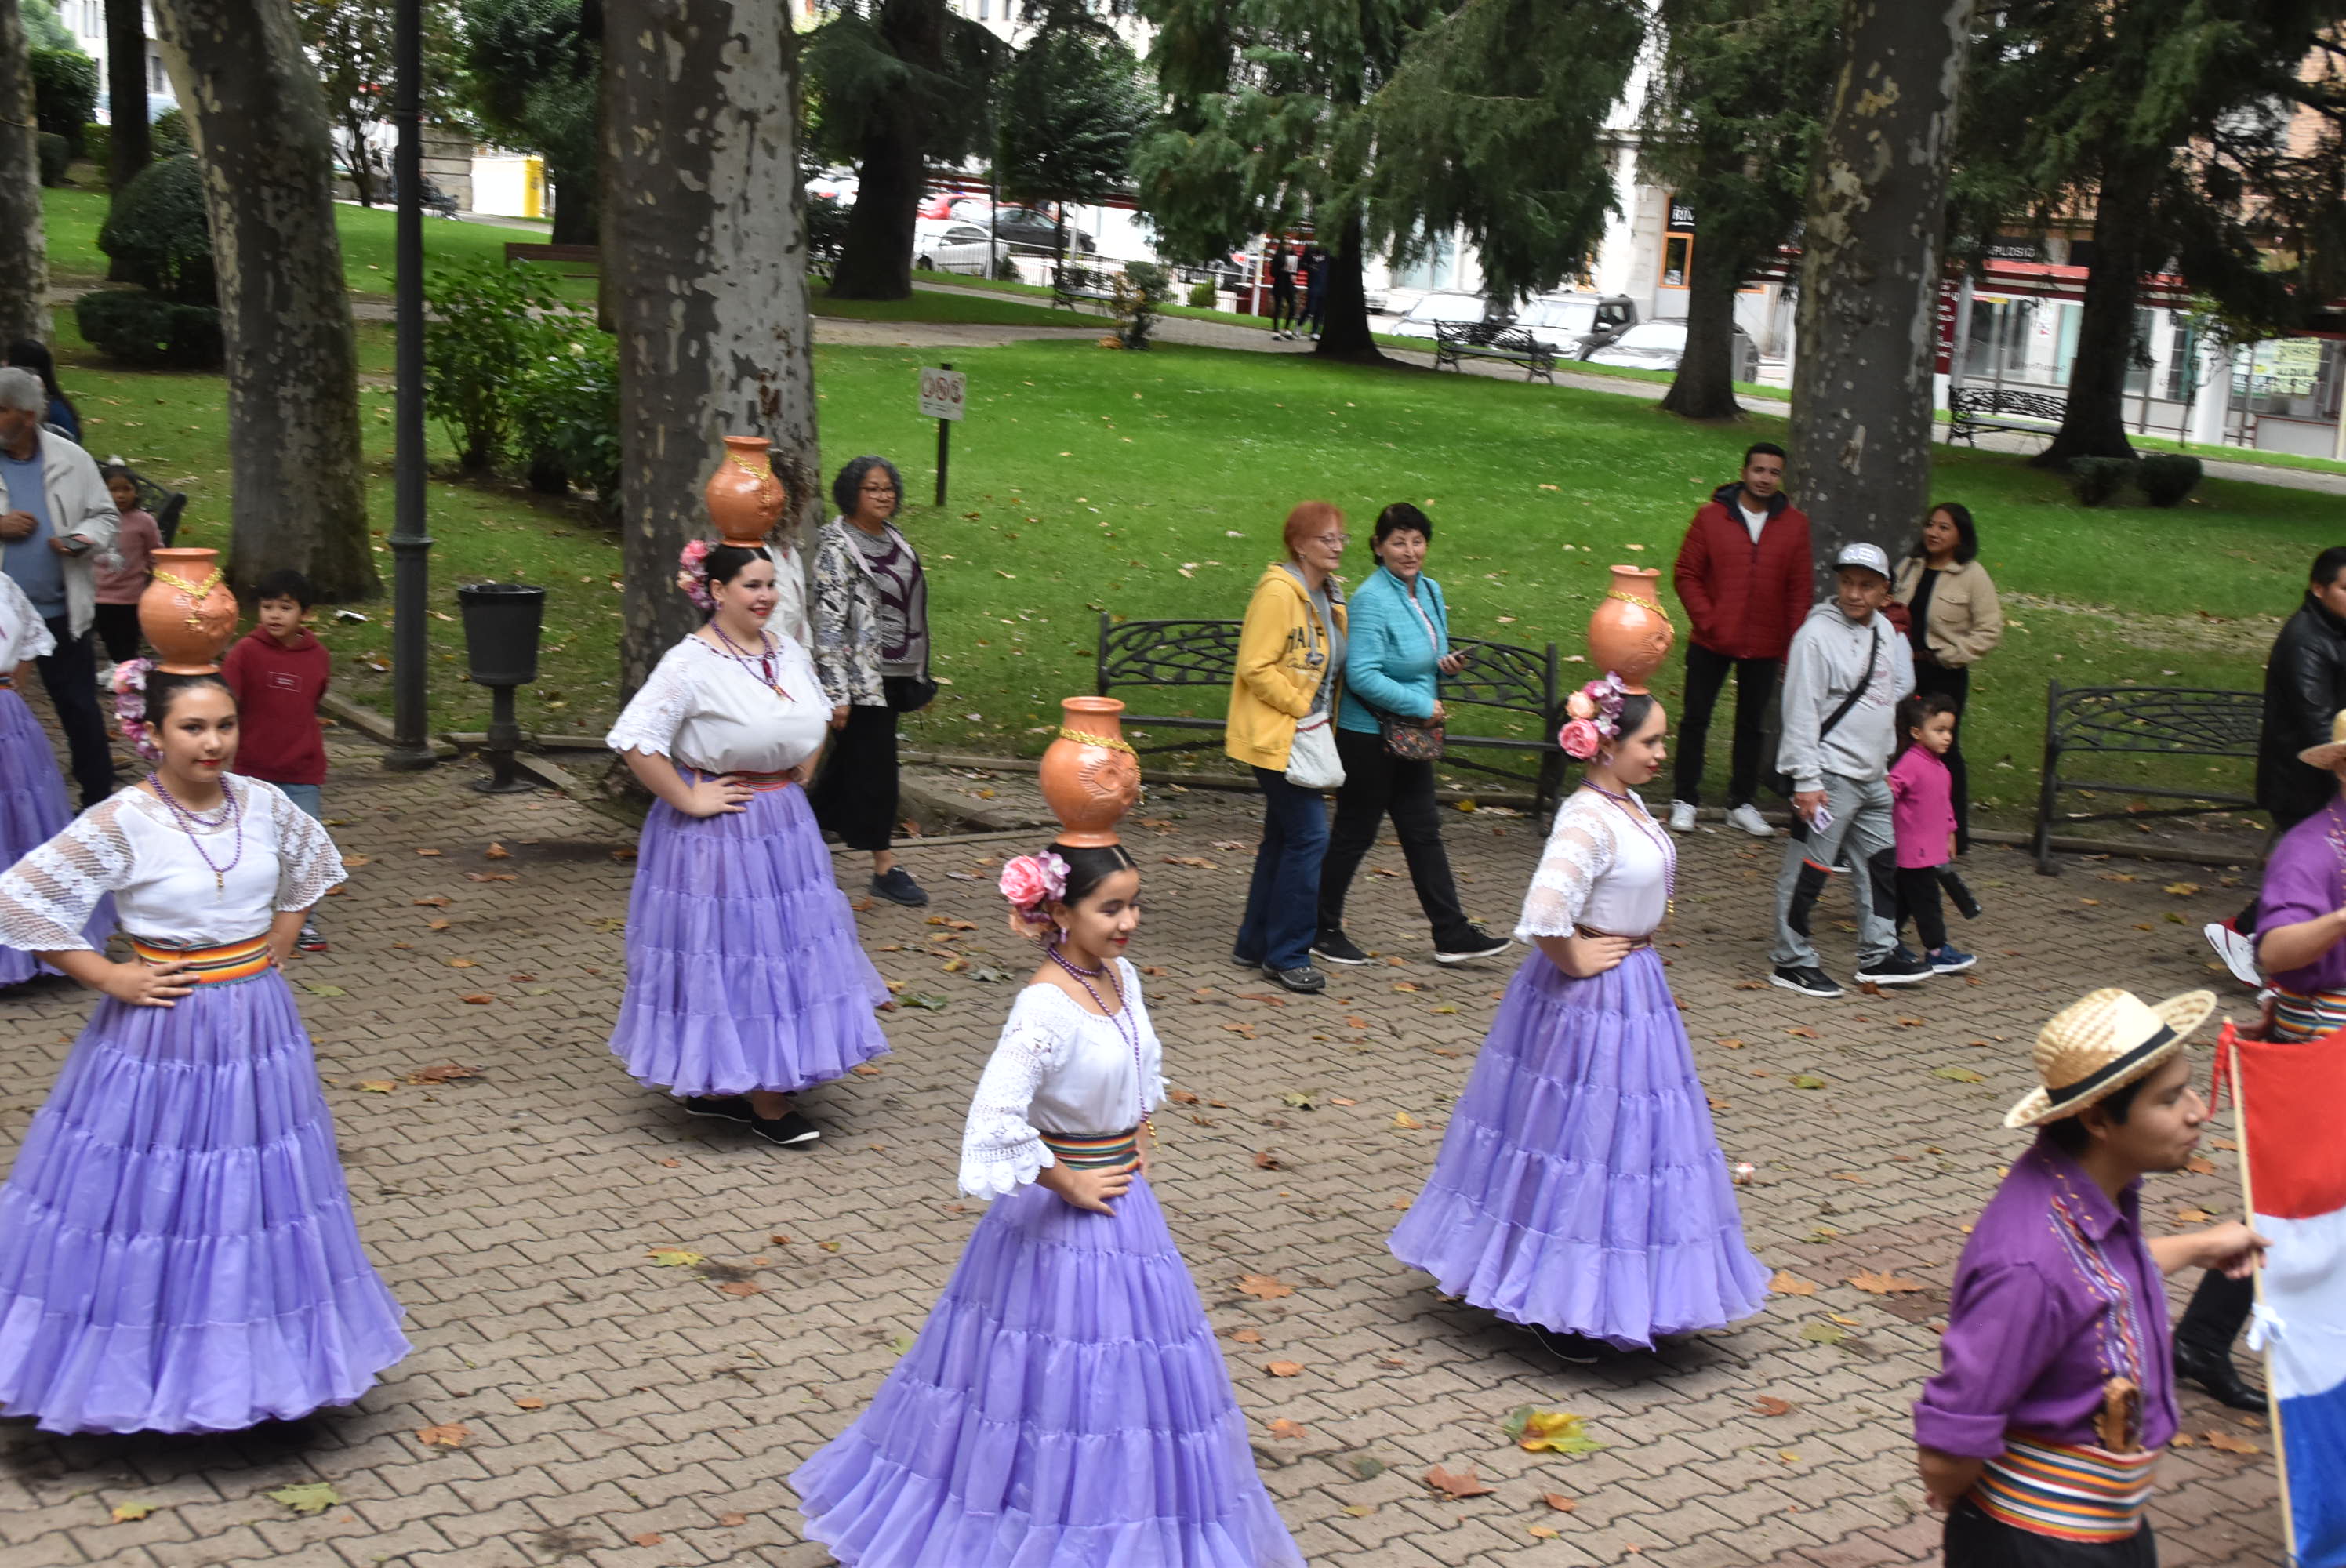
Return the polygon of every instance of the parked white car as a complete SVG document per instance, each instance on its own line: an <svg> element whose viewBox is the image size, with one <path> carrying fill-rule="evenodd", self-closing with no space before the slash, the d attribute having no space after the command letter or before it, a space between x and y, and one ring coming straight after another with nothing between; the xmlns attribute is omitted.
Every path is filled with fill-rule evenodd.
<svg viewBox="0 0 2346 1568"><path fill-rule="evenodd" d="M1625 295L1604 296L1594 293L1570 292L1542 295L1530 301L1517 315L1515 323L1553 351L1575 358L1614 341L1638 322L1636 302Z"/></svg>
<svg viewBox="0 0 2346 1568"><path fill-rule="evenodd" d="M1483 321L1489 314L1485 300L1478 295L1456 292L1434 292L1423 296L1398 321L1382 329L1393 336L1430 339L1436 338L1438 323ZM1508 320L1503 311L1496 319L1503 321Z"/></svg>
<svg viewBox="0 0 2346 1568"><path fill-rule="evenodd" d="M989 251L996 264L1014 254L1014 242L1007 239L991 239L986 227L967 223L945 223L916 239L915 265L923 270L982 277L995 275L1000 267L988 265Z"/></svg>
<svg viewBox="0 0 2346 1568"><path fill-rule="evenodd" d="M1687 325L1683 320L1658 320L1635 325L1611 343L1593 349L1581 357L1588 362L1676 372L1685 351ZM1760 357L1757 344L1740 326L1733 328L1734 348L1732 376L1737 381L1750 382L1758 379Z"/></svg>

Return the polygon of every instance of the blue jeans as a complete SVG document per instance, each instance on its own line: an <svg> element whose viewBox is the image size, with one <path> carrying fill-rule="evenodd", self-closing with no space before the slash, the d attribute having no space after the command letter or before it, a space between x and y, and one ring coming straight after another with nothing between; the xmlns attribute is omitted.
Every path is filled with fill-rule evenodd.
<svg viewBox="0 0 2346 1568"><path fill-rule="evenodd" d="M1290 784L1283 773L1258 767L1252 769L1266 801L1263 832L1254 864L1244 917L1234 944L1233 954L1280 971L1309 967L1311 947L1318 933L1317 910L1321 865L1330 835L1324 794Z"/></svg>
<svg viewBox="0 0 2346 1568"><path fill-rule="evenodd" d="M289 799L314 820L323 822L322 809L321 786L313 784L280 783L274 786Z"/></svg>

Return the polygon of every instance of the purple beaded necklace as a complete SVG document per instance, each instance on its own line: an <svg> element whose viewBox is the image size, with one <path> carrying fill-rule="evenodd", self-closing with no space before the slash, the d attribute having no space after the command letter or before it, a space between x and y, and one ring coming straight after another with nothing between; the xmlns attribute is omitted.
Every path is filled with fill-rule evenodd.
<svg viewBox="0 0 2346 1568"><path fill-rule="evenodd" d="M150 772L146 781L158 798L165 804L205 864L215 874L216 898L224 896L225 876L240 863L242 846L240 809L234 789L223 781L224 804L218 816L205 817L177 800L161 780L158 772ZM214 864L197 830L215 830L230 824L234 848L226 866Z"/></svg>
<svg viewBox="0 0 2346 1568"><path fill-rule="evenodd" d="M771 633L760 632L761 653L751 655L736 645L712 617L709 623L709 628L723 644L726 654L746 669L750 669L754 660L756 667L751 673L777 695L789 701L789 694L778 681L775 669L776 647L771 641Z"/></svg>
<svg viewBox="0 0 2346 1568"><path fill-rule="evenodd" d="M1662 850L1666 867L1666 920L1675 913L1675 882L1678 865L1678 856L1674 842L1626 792L1617 793L1584 778L1585 787L1610 801Z"/></svg>
<svg viewBox="0 0 2346 1568"><path fill-rule="evenodd" d="M1047 956L1080 984L1102 1014L1112 1022L1131 1050L1136 1071L1136 1089L1138 1105L1138 1125L1154 1138L1153 1122L1146 1105L1146 1089L1141 1081L1144 1073L1137 1024L1130 1020L1130 1004L1117 985L1120 1007L1110 1014L1102 997L1090 983L1107 974L1107 964L1088 971L1075 964L1061 952L1056 940L1045 948Z"/></svg>

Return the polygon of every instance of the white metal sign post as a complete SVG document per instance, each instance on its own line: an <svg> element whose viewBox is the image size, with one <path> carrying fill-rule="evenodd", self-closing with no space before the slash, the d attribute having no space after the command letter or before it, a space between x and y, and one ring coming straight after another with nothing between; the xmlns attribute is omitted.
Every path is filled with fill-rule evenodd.
<svg viewBox="0 0 2346 1568"><path fill-rule="evenodd" d="M920 370L919 414L939 420L934 504L941 508L946 504L951 424L963 420L966 390L966 375L954 372L949 363Z"/></svg>

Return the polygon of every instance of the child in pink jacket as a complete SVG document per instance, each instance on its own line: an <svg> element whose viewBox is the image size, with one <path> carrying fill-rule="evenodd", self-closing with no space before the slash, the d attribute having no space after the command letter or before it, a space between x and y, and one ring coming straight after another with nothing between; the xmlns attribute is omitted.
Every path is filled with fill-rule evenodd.
<svg viewBox="0 0 2346 1568"><path fill-rule="evenodd" d="M1895 719L1900 748L1886 776L1892 793L1900 924L1912 918L1925 960L1934 973L1951 973L1973 968L1977 959L1949 943L1940 901L1940 872L1954 856L1956 822L1952 802L1952 775L1943 758L1953 743L1957 715L1953 703L1943 695L1928 693L1903 698L1897 707Z"/></svg>

